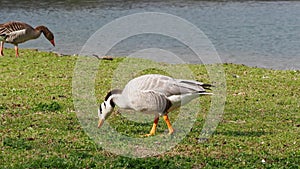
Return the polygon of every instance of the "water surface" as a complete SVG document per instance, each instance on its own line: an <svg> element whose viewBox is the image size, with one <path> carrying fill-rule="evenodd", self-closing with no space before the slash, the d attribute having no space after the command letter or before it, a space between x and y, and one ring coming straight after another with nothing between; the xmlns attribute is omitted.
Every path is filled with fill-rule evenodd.
<svg viewBox="0 0 300 169"><path fill-rule="evenodd" d="M261 67L279 69L300 69L300 2L294 1L246 1L238 2L184 1L177 0L173 1L139 1L133 0L124 2L122 1L98 1L94 0L84 1L60 1L52 0L45 2L40 2L28 0L19 1L13 0L0 0L1 15L0 20L1 23L13 20L17 20L27 22L34 26L41 25L46 25L55 33L56 45L54 49L50 43L46 41L44 37L20 45L20 47L27 48L37 48L41 50L52 51L67 54L78 54L85 43L92 34L104 25L120 17L140 12L160 12L172 14L183 18L194 24L204 32L212 42L219 54L223 62L229 62ZM148 48L159 48L167 50L183 56L189 63L198 63L198 59L194 59L193 52L181 43L171 38L154 35L142 35L131 37L114 47L109 54L116 56L125 56L137 51ZM6 48L13 46L6 44Z"/></svg>

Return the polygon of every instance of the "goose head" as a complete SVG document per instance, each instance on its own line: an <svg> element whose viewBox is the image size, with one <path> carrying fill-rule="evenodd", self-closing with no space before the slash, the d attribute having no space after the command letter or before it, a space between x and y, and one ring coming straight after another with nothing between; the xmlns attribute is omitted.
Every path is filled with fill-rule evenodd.
<svg viewBox="0 0 300 169"><path fill-rule="evenodd" d="M106 119L112 114L113 110L116 105L115 101L114 103L114 98L118 97L122 92L122 90L118 89L114 89L107 93L107 94L104 100L105 101L101 103L98 110L98 118L99 116L98 128L100 128L103 124L105 120Z"/></svg>
<svg viewBox="0 0 300 169"><path fill-rule="evenodd" d="M45 33L45 37L49 40L52 45L55 46L54 37L53 33L49 31L50 32Z"/></svg>
<svg viewBox="0 0 300 169"><path fill-rule="evenodd" d="M34 29L36 30L43 33L46 38L46 40L47 38L54 47L55 45L54 38L54 34L45 26L39 26Z"/></svg>
<svg viewBox="0 0 300 169"><path fill-rule="evenodd" d="M112 99L105 101L100 104L98 111L99 122L98 123L98 128L100 128L103 124L105 120L106 119L110 116L113 111L113 110L115 106L115 105L112 100Z"/></svg>

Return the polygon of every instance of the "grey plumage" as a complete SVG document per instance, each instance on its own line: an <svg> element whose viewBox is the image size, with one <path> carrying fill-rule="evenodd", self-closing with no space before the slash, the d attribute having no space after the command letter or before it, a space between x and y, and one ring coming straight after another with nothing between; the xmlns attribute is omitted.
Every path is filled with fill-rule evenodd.
<svg viewBox="0 0 300 169"><path fill-rule="evenodd" d="M155 74L149 74L147 75L141 76L131 80L128 83L123 90L122 95L118 98L115 99L118 106L118 102L122 102L121 106L122 105L127 104L124 108L128 107L135 110L145 112L156 112L162 115L167 112L163 112L166 108L168 100L170 100L172 104L172 109L176 108L182 104L179 103L183 99L188 97L194 98L202 94L208 94L203 86L207 87L207 84L192 80L176 79L166 76Z"/></svg>
<svg viewBox="0 0 300 169"><path fill-rule="evenodd" d="M14 21L15 22L10 22L2 24L0 24L0 34L4 34L8 37L5 39L5 43L6 42L14 44L22 43L26 41L31 39L35 39L39 37L41 33L40 31L35 31L35 29L29 25L25 23Z"/></svg>
<svg viewBox="0 0 300 169"><path fill-rule="evenodd" d="M3 47L5 42L14 44L15 46L16 56L18 56L18 44L21 43L25 42L29 40L38 38L41 34L42 33L44 34L46 38L50 41L53 46L55 46L54 37L53 33L46 27L44 26L38 26L34 28L29 25L25 23L16 21L11 21L13 22L9 22L1 24L0 25L0 36L1 34L0 41L0 55L3 56Z"/></svg>
<svg viewBox="0 0 300 169"><path fill-rule="evenodd" d="M153 127L149 135L146 136L155 134L156 127L159 116L163 116L167 124L169 129L169 133L172 134L174 130L172 128L167 115L169 112L181 106L186 104L192 100L202 95L206 95L213 94L206 92L206 89L210 89L211 85L192 80L179 79L175 79L167 76L156 74L150 74L146 75L140 76L129 81L126 85L123 90L115 89L109 92L106 96L104 102L100 105L98 114L99 120L98 127L102 127L101 126L106 118L109 117L115 106L116 105L121 108L126 109L130 109L146 113L152 113L156 114Z"/></svg>

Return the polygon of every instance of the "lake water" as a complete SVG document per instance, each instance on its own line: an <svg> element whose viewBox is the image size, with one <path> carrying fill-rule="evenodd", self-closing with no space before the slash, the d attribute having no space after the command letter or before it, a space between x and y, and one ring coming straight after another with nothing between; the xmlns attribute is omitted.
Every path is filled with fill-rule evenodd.
<svg viewBox="0 0 300 169"><path fill-rule="evenodd" d="M61 1L51 0L46 2L42 2L27 0L20 1L12 0L0 0L0 6L1 12L0 23L15 20L24 21L34 26L41 25L45 25L55 34L56 46L54 49L44 37L20 45L21 48L36 48L40 50L53 51L66 54L78 54L85 43L93 33L106 24L120 17L141 12L160 12L172 14L187 20L203 31L212 42L223 62L229 62L274 69L295 69L300 70L300 2L294 1L253 1L231 2L190 1L177 0L173 1L169 0L161 2L139 0L124 1L97 1L93 0ZM181 43L167 37L162 40L158 35L142 35L130 38L114 47L107 55L121 56L125 56L137 51L148 48L161 48L175 53L179 55L184 55L189 63L196 63L199 61L193 59L193 53L187 49ZM6 44L6 48L13 46Z"/></svg>

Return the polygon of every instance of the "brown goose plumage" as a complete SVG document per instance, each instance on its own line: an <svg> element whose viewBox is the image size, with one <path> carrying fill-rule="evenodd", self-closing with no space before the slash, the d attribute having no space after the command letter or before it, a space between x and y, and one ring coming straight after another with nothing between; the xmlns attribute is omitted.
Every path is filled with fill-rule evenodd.
<svg viewBox="0 0 300 169"><path fill-rule="evenodd" d="M0 56L4 56L3 51L4 44L5 42L9 43L14 44L15 48L16 56L17 58L19 56L18 49L18 44L21 43L25 42L29 40L38 38L41 34L42 32L46 38L50 41L53 46L55 46L54 37L53 33L46 27L44 26L38 26L34 28L29 25L25 23L16 21L11 21L13 22L9 22L2 24L0 24L0 33L1 39L0 37L1 42L0 47Z"/></svg>

